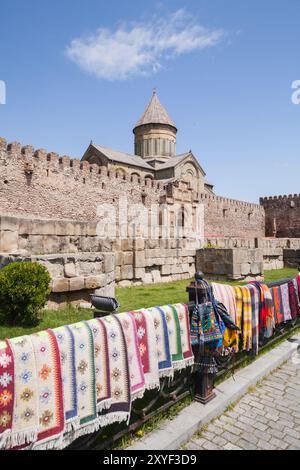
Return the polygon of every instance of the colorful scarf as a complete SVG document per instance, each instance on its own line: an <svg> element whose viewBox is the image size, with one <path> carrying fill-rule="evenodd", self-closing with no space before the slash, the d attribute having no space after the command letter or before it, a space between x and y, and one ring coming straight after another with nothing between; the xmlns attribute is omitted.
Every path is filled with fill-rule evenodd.
<svg viewBox="0 0 300 470"><path fill-rule="evenodd" d="M97 399L97 411L99 412L110 407L111 405L110 376L109 364L108 349L108 341L104 325L97 319L93 319L86 322L93 334L94 344L95 368L96 391Z"/></svg>
<svg viewBox="0 0 300 470"><path fill-rule="evenodd" d="M299 313L300 311L300 299L299 295L298 286L297 280L296 278L292 280L292 281L294 285L295 292L297 300L297 302L299 309Z"/></svg>
<svg viewBox="0 0 300 470"><path fill-rule="evenodd" d="M33 346L35 356L37 371L37 388L38 394L36 398L38 403L39 421L39 429L37 441L31 448L45 450L54 448L61 448L62 444L62 436L64 428L63 389L62 381L60 357L55 334L50 330L37 333L30 336Z"/></svg>
<svg viewBox="0 0 300 470"><path fill-rule="evenodd" d="M293 321L300 313L300 309L298 304L298 300L297 298L295 289L293 281L289 281L288 283L289 299L291 314Z"/></svg>
<svg viewBox="0 0 300 470"><path fill-rule="evenodd" d="M237 309L235 292L232 287L233 286L216 283L211 283L212 288L215 299L224 305L228 313L231 317L235 324L236 323Z"/></svg>
<svg viewBox="0 0 300 470"><path fill-rule="evenodd" d="M159 370L159 377L173 377L173 372L171 355L170 350L169 337L168 328L164 312L160 307L148 308L148 310L153 318L154 325L156 337L157 350L157 354Z"/></svg>
<svg viewBox="0 0 300 470"><path fill-rule="evenodd" d="M260 303L259 326L259 332L263 334L264 337L269 338L272 336L275 325L275 314L273 300L270 289L266 284L260 283L256 281L252 281L250 284L256 287L260 293Z"/></svg>
<svg viewBox="0 0 300 470"><path fill-rule="evenodd" d="M145 379L146 389L160 388L159 376L158 357L158 352L153 318L150 312L146 309L142 309L131 313L136 323L138 340L139 342L139 347L143 368Z"/></svg>
<svg viewBox="0 0 300 470"><path fill-rule="evenodd" d="M251 281L251 285L255 286L258 291L259 295L259 333L264 333L266 327L267 321L266 322L267 314L267 309L265 303L264 292L262 288L262 284L259 282L255 281Z"/></svg>
<svg viewBox="0 0 300 470"><path fill-rule="evenodd" d="M24 337L15 338L8 340L14 357L14 392L15 392L12 430L8 447L17 447L26 445L36 441L37 439L39 427L38 414L38 383L35 357L33 347L30 336L22 336Z"/></svg>
<svg viewBox="0 0 300 470"><path fill-rule="evenodd" d="M123 332L125 337L127 349L130 377L132 400L140 398L144 395L145 387L145 377L144 375L142 358L145 353L139 346L139 343L137 329L135 320L130 313L121 313L115 316L119 322L120 321ZM141 329L138 334L141 336Z"/></svg>
<svg viewBox="0 0 300 470"><path fill-rule="evenodd" d="M103 323L106 330L108 341L109 364L112 402L112 404L109 410L104 410L102 411L100 423L104 426L116 422L128 421L130 419L131 399L131 389L129 368L126 344L125 336L122 329L120 321L116 318L120 315L110 315L98 320Z"/></svg>
<svg viewBox="0 0 300 470"><path fill-rule="evenodd" d="M174 370L183 368L184 363L182 349L180 333L180 324L177 312L175 308L170 305L166 305L161 307L161 309L164 313L166 320L168 328L170 346L170 350L172 359L172 366Z"/></svg>
<svg viewBox="0 0 300 470"><path fill-rule="evenodd" d="M11 433L13 412L14 396L14 361L12 351L8 342L6 341L0 341L0 449L5 449L6 445Z"/></svg>
<svg viewBox="0 0 300 470"><path fill-rule="evenodd" d="M183 367L187 367L193 365L194 361L194 357L191 345L190 328L190 324L188 306L185 304L180 303L172 306L177 312L178 317L180 325L180 330L181 344L184 362Z"/></svg>
<svg viewBox="0 0 300 470"><path fill-rule="evenodd" d="M275 286L270 289L273 300L276 324L280 324L284 321L283 310L282 301L281 290L279 286Z"/></svg>
<svg viewBox="0 0 300 470"><path fill-rule="evenodd" d="M243 350L249 351L252 347L252 314L251 295L249 289L246 287L241 287L242 299L243 306L242 311L242 346Z"/></svg>
<svg viewBox="0 0 300 470"><path fill-rule="evenodd" d="M281 284L280 288L282 300L283 312L284 322L291 320L292 320L290 305L289 300L289 290L287 282L286 284Z"/></svg>
<svg viewBox="0 0 300 470"><path fill-rule="evenodd" d="M260 301L259 292L257 289L254 285L249 284L247 287L249 290L251 298L252 321L252 349L254 354L256 355L258 354L259 342L259 323Z"/></svg>
<svg viewBox="0 0 300 470"><path fill-rule="evenodd" d="M275 327L275 317L274 306L272 296L269 287L265 284L261 284L261 289L263 293L263 303L266 314L265 315L265 324L264 335L266 338L270 338L273 334L273 331Z"/></svg>
<svg viewBox="0 0 300 470"><path fill-rule="evenodd" d="M92 331L86 322L79 322L68 327L73 335L74 339L75 359L76 380L77 392L77 400L78 414L80 421L80 429L78 429L72 437L73 440L80 436L97 430L99 426L97 420L97 409L96 386L95 372L94 355L94 343Z"/></svg>
<svg viewBox="0 0 300 470"><path fill-rule="evenodd" d="M236 303L236 320L235 322L238 328L240 328L242 331L242 323L243 303L243 297L242 292L240 287L233 287L235 293Z"/></svg>
<svg viewBox="0 0 300 470"><path fill-rule="evenodd" d="M228 313L231 317L235 324L237 320L237 309L236 296L235 291L233 287L229 285L225 285L217 283L212 283L213 294L216 300L224 305ZM230 329L226 327L223 336L223 346L226 348L231 348L237 352L239 347L239 331Z"/></svg>
<svg viewBox="0 0 300 470"><path fill-rule="evenodd" d="M68 432L79 427L80 421L78 414L77 401L76 367L75 362L75 352L74 337L71 329L65 325L52 330L56 337L60 353L63 389L65 419L65 432Z"/></svg>
<svg viewBox="0 0 300 470"><path fill-rule="evenodd" d="M299 273L296 277L296 280L298 288L298 296L300 300L300 275Z"/></svg>

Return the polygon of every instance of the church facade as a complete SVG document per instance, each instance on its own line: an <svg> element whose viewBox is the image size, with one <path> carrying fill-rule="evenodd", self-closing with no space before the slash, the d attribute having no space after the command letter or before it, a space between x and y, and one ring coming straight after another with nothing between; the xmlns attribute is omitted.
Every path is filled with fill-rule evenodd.
<svg viewBox="0 0 300 470"><path fill-rule="evenodd" d="M145 111L133 129L134 139L134 154L132 155L91 143L83 156L82 161L87 161L92 164L96 164L115 170L121 178L128 174L134 178L140 178L160 181L164 183L169 183L181 180L188 182L190 187L199 193L207 192L212 194L213 186L205 181L205 173L197 159L190 150L182 154L176 154L176 144L177 128L160 101L155 90L154 90L150 101Z"/></svg>

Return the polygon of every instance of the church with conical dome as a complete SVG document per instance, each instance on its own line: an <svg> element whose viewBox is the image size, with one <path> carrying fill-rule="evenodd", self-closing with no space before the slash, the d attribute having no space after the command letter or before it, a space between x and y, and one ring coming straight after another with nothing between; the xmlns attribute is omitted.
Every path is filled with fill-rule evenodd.
<svg viewBox="0 0 300 470"><path fill-rule="evenodd" d="M182 180L189 183L190 188L200 193L206 192L213 193L213 185L209 184L205 179L205 173L199 162L190 150L182 154L176 154L176 147L177 127L160 101L157 94L156 90L154 90L150 101L143 114L136 124L133 130L134 138L134 154L129 154L109 148L93 143L91 143L83 156L82 160L94 164L101 166L106 166L107 170L112 169L121 177L131 176L138 180L142 178L145 179L160 180L165 183L174 182Z"/></svg>

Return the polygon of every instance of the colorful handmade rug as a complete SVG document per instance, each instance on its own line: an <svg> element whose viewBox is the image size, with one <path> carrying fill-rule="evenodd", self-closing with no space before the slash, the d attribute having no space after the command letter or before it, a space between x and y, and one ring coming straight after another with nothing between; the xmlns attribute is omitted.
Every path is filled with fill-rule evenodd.
<svg viewBox="0 0 300 470"><path fill-rule="evenodd" d="M181 344L184 362L183 367L187 367L193 365L194 361L194 357L191 345L190 328L190 324L188 306L182 303L178 303L171 306L177 311L177 313L180 325L180 330Z"/></svg>
<svg viewBox="0 0 300 470"><path fill-rule="evenodd" d="M97 400L97 411L99 412L110 407L111 405L110 376L108 349L108 341L104 325L97 319L93 319L86 322L92 331L94 340L95 369L96 388Z"/></svg>
<svg viewBox="0 0 300 470"><path fill-rule="evenodd" d="M127 349L129 369L130 374L131 392L132 400L140 398L144 395L145 387L145 375L144 375L142 359L145 354L145 351L141 350L139 345L138 334L135 320L133 316L129 313L121 313L116 315L116 319L120 322L125 338ZM111 334L115 334L113 329ZM142 331L139 331L140 336Z"/></svg>
<svg viewBox="0 0 300 470"><path fill-rule="evenodd" d="M29 336L22 336L24 337L15 338L8 340L14 359L14 405L12 431L7 444L9 448L22 446L37 441L39 427L38 412L38 384L35 357L32 343Z"/></svg>
<svg viewBox="0 0 300 470"><path fill-rule="evenodd" d="M175 308L170 305L160 307L164 313L166 320L168 328L170 348L171 355L172 361L172 366L175 370L180 369L184 366L185 362L183 357L181 341L180 330L180 324L177 312Z"/></svg>
<svg viewBox="0 0 300 470"><path fill-rule="evenodd" d="M39 429L37 441L31 448L45 450L54 448L58 449L62 447L62 438L65 424L62 376L61 371L60 354L57 343L55 334L50 330L49 330L30 335L33 346L35 357L37 372L37 390L38 394L36 398L38 403Z"/></svg>
<svg viewBox="0 0 300 470"><path fill-rule="evenodd" d="M249 289L246 287L241 287L242 299L242 305L243 303L242 312L242 346L243 350L247 350L247 351L251 350L252 346L252 314L251 295Z"/></svg>
<svg viewBox="0 0 300 470"><path fill-rule="evenodd" d="M160 307L148 308L148 310L153 318L157 348L157 354L159 370L159 377L172 377L173 373L172 362L170 350L169 337L167 322L163 311Z"/></svg>
<svg viewBox="0 0 300 470"><path fill-rule="evenodd" d="M292 320L291 311L289 301L289 290L287 282L286 284L282 284L280 287L282 301L283 311L284 322L291 320Z"/></svg>
<svg viewBox="0 0 300 470"><path fill-rule="evenodd" d="M69 326L74 338L75 358L76 381L77 389L77 399L78 415L80 419L80 427L71 438L74 439L88 433L96 431L99 426L97 420L97 410L96 387L94 353L94 343L92 330L90 328L85 322L80 322Z"/></svg>
<svg viewBox="0 0 300 470"><path fill-rule="evenodd" d="M70 328L66 326L62 326L52 330L56 337L60 353L63 389L65 419L65 433L78 428L80 423L80 419L78 415L77 400L76 370L75 365L75 349L73 333Z"/></svg>
<svg viewBox="0 0 300 470"><path fill-rule="evenodd" d="M136 323L139 346L145 380L146 389L160 388L159 376L158 357L158 351L155 330L153 317L147 309L140 309L142 310L131 312L131 313Z"/></svg>
<svg viewBox="0 0 300 470"><path fill-rule="evenodd" d="M116 422L129 421L130 417L131 401L131 390L129 368L125 336L122 329L120 321L117 319L118 315L111 315L98 320L105 326L108 342L109 364L110 374L110 381L112 404L109 410L104 410L102 411L100 423L104 426Z"/></svg>
<svg viewBox="0 0 300 470"><path fill-rule="evenodd" d="M10 435L12 426L14 395L14 361L12 351L8 342L6 341L0 341L0 449L5 449L10 439Z"/></svg>

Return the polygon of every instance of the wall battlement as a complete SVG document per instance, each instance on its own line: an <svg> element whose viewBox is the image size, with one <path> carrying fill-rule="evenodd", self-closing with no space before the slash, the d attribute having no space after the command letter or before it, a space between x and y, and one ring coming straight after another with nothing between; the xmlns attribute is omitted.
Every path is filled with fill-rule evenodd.
<svg viewBox="0 0 300 470"><path fill-rule="evenodd" d="M285 237L293 237L297 238L300 237L300 194L283 195L260 198L260 205L265 208L266 222L266 236Z"/></svg>
<svg viewBox="0 0 300 470"><path fill-rule="evenodd" d="M37 170L51 170L63 172L70 178L73 176L75 180L80 176L82 178L92 178L100 181L104 178L113 181L117 178L136 185L137 182L141 189L150 187L156 190L164 190L166 187L164 182L152 180L148 177L133 178L130 174L119 175L117 170L109 169L106 166L100 167L96 164L90 164L89 162L80 160L66 155L60 155L55 152L48 152L44 149L35 149L30 145L23 146L18 142L7 143L5 139L0 137L0 153L4 159L6 154L7 161L12 157L20 159L24 166L24 172L27 166L27 172Z"/></svg>
<svg viewBox="0 0 300 470"><path fill-rule="evenodd" d="M200 199L203 200L213 201L215 202L227 204L228 206L235 207L241 207L259 210L261 210L261 208L259 204L252 203L246 202L224 197L222 196L214 195L207 193L204 193L200 194Z"/></svg>
<svg viewBox="0 0 300 470"><path fill-rule="evenodd" d="M260 200L260 204L262 204L262 205L266 203L280 200L284 200L288 199L293 200L300 200L300 194L290 194L288 195L279 195L275 196L261 197Z"/></svg>

